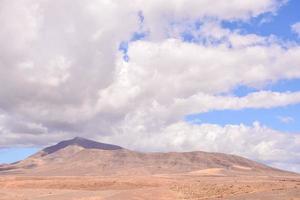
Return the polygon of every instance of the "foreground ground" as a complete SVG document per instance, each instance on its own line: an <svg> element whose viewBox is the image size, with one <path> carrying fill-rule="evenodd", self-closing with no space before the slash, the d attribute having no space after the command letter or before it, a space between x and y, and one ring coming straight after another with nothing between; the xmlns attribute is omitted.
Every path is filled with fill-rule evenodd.
<svg viewBox="0 0 300 200"><path fill-rule="evenodd" d="M139 176L133 177L124 176L114 177L22 177L4 176L0 177L0 200L125 200L155 200L191 199L189 200L204 199L208 200L217 199L244 200L258 200L262 199L267 200L300 200L300 177L265 177L261 176L251 177L230 177L190 174L182 174L180 175Z"/></svg>

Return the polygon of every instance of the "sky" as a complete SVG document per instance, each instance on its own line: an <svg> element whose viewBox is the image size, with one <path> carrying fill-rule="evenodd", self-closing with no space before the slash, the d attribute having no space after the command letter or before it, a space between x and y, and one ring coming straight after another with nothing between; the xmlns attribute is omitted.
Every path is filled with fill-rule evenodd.
<svg viewBox="0 0 300 200"><path fill-rule="evenodd" d="M296 0L232 0L229 5L228 0L218 0L212 5L210 0L173 0L167 1L151 0L147 1L139 0L64 0L58 1L42 0L2 0L0 4L0 154L0 163L9 163L22 159L43 148L54 143L77 136L115 144L137 151L208 151L235 154L283 169L300 172L300 2Z"/></svg>

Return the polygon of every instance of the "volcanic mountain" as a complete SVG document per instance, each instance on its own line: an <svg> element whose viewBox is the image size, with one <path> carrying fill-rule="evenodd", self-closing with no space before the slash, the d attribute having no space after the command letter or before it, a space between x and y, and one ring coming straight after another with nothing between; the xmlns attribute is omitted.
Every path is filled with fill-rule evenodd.
<svg viewBox="0 0 300 200"><path fill-rule="evenodd" d="M240 175L238 174L255 175L259 174L268 175L287 175L289 172L282 171L238 156L219 153L211 153L198 151L196 152L180 152L158 153L145 153L133 151L114 145L101 143L78 137L74 139L63 141L53 146L48 147L33 155L24 160L15 163L4 165L0 165L0 174L13 174L36 175L59 176L100 175L98 176L119 175L132 175L173 174L184 173L206 175Z"/></svg>

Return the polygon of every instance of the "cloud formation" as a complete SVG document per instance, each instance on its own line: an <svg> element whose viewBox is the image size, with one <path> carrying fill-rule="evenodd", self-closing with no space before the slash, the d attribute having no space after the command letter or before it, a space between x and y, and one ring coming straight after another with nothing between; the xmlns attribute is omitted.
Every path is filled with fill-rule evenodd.
<svg viewBox="0 0 300 200"><path fill-rule="evenodd" d="M211 5L211 1L201 0L144 1L140 0L128 1L80 0L44 1L32 0L11 1L5 0L0 2L0 78L3 85L0 89L0 147L48 145L56 141L75 136L80 136L107 141L140 150L180 150L184 151L191 150L221 151L241 155L282 166L291 162L298 166L300 162L292 157L298 156L299 136L284 134L258 124L249 127L242 125L230 125L223 127L211 124L192 125L184 121L184 116L188 114L206 112L213 110L255 108L270 108L300 103L300 92L281 92L263 91L266 85L273 84L280 80L300 78L300 46L292 42L284 42L274 36L262 36L254 34L246 34L239 30L226 29L222 25L222 21L233 21L244 22L263 14L276 12L287 1L271 0L254 1L250 0L229 2L221 0ZM233 91L240 86L247 86L259 90L243 97L234 96ZM192 41L185 41L181 36L187 32L190 36ZM122 52L118 47L125 42L129 48ZM143 39L135 39L136 34L144 35ZM241 147L249 147L248 152Z"/></svg>

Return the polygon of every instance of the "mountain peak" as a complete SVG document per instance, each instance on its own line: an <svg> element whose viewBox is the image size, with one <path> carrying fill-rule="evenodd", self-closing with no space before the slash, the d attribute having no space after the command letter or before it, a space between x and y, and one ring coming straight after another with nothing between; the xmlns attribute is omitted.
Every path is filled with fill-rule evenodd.
<svg viewBox="0 0 300 200"><path fill-rule="evenodd" d="M58 143L58 144L48 147L42 150L47 154L51 154L61 149L74 145L82 147L86 149L92 149L111 150L116 150L123 149L122 147L115 145L107 144L98 142L80 137L75 137L75 138L68 140L63 141Z"/></svg>
<svg viewBox="0 0 300 200"><path fill-rule="evenodd" d="M77 137L79 136L75 137L72 139L66 141L74 142L87 141L91 141L93 140L89 140L85 138L81 137ZM93 142L95 142L94 140Z"/></svg>

